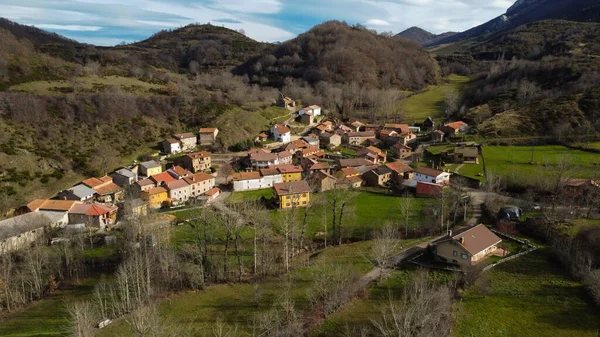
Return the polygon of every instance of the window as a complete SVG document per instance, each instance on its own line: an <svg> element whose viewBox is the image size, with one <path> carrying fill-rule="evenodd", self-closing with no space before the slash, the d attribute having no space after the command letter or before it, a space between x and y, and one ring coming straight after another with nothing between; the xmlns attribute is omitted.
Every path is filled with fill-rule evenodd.
<svg viewBox="0 0 600 337"><path fill-rule="evenodd" d="M458 256L458 252L457 251L453 251L453 256L456 256L454 257Z"/></svg>
<svg viewBox="0 0 600 337"><path fill-rule="evenodd" d="M461 258L465 260L468 259L468 254L464 253L461 253Z"/></svg>

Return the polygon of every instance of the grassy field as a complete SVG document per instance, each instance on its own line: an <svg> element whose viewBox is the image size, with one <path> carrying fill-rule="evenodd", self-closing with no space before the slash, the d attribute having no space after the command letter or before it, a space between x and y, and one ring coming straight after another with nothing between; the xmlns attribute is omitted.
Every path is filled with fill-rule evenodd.
<svg viewBox="0 0 600 337"><path fill-rule="evenodd" d="M536 181L543 180L552 175L552 168L562 161L568 164L569 168L569 175L582 178L591 178L597 175L597 169L596 165L600 164L600 157L598 154L577 150L570 149L563 146L553 145L536 146L534 150L533 161L531 161L532 148L520 146L484 146L483 149L487 173L492 172L503 176L513 183L517 183L525 185L525 186L535 184Z"/></svg>
<svg viewBox="0 0 600 337"><path fill-rule="evenodd" d="M437 86L430 86L427 91L411 96L404 101L403 109L404 113L404 121L410 123L421 123L428 117L430 116L439 123L444 116L444 106L445 92L448 90L455 89L460 91L464 89L470 79L464 76L452 75L447 78L447 83Z"/></svg>
<svg viewBox="0 0 600 337"><path fill-rule="evenodd" d="M96 93L110 87L116 87L126 92L144 96L154 95L158 92L166 89L164 85L145 82L133 78L116 76L105 76L101 77L95 76L88 76L84 77L78 77L71 81L40 81L30 82L14 85L9 88L10 91L17 91L33 93L43 95L60 95L73 92L74 85L84 92Z"/></svg>
<svg viewBox="0 0 600 337"><path fill-rule="evenodd" d="M550 260L550 253L546 247L490 270L491 292L484 296L474 287L465 292L463 300L455 305L458 320L454 335L462 337L495 336L550 336L554 337L569 336L598 336L600 318L600 314L590 301L582 284L571 280L557 264Z"/></svg>
<svg viewBox="0 0 600 337"><path fill-rule="evenodd" d="M259 201L263 197L269 199L273 198L273 191L270 187L269 189L265 189L250 191L238 192L234 192L226 199L226 203L232 204L253 201Z"/></svg>
<svg viewBox="0 0 600 337"><path fill-rule="evenodd" d="M253 316L277 306L289 286L291 290L290 295L294 301L296 309L303 310L309 307L310 303L307 297L307 291L311 286L314 273L321 271L323 267L332 263L343 268L348 271L350 277L358 277L369 271L372 267L366 257L371 249L372 242L367 241L358 243L336 247L330 247L314 255L310 260L309 265L296 268L286 277L271 279L259 283L256 287L252 284L231 284L211 286L202 291L186 292L174 295L159 304L159 309L162 316L176 324L188 324L202 332L210 331L216 321L220 319L230 327L237 327L238 332L249 332ZM128 335L129 331L125 320L119 319L111 326L99 331L98 335L107 337ZM403 241L404 246L410 245L414 241Z"/></svg>
<svg viewBox="0 0 600 337"><path fill-rule="evenodd" d="M32 305L26 309L17 313L12 314L0 321L0 336L7 337L19 337L42 336L47 337L70 336L69 325L70 320L67 309L66 303L75 301L81 299L88 299L92 292L94 285L94 281L93 280L70 286L66 286L55 294L48 297Z"/></svg>
<svg viewBox="0 0 600 337"><path fill-rule="evenodd" d="M372 231L381 227L387 223L402 225L404 224L399 208L400 197L394 195L390 195L368 192L360 192L357 197L353 200L353 205L344 215L345 219L344 224L345 237L355 239L368 239ZM327 231L331 233L331 210L327 203L327 193L317 194L313 198L319 198L318 202L309 212L307 231L307 238L316 238L317 233L323 232L326 225ZM412 206L413 210L410 216L409 223L409 228L417 228L424 225L430 221L432 217L428 210L434 207L435 200L424 198L412 198ZM283 211L273 211L274 220L277 221L283 215ZM297 211L298 221L301 221L305 212L301 209Z"/></svg>

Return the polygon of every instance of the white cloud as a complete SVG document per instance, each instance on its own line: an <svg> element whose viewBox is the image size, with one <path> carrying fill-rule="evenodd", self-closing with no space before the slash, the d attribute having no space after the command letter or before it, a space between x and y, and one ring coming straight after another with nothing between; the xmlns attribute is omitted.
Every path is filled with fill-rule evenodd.
<svg viewBox="0 0 600 337"><path fill-rule="evenodd" d="M389 24L387 21L379 19L370 19L365 22L365 24L368 26L390 26L390 22Z"/></svg>
<svg viewBox="0 0 600 337"><path fill-rule="evenodd" d="M245 0L215 0L214 8L220 9L242 13L251 13L272 14L279 13L284 5L280 1L276 0L251 0L253 1Z"/></svg>
<svg viewBox="0 0 600 337"><path fill-rule="evenodd" d="M98 31L102 29L102 27L96 26L71 25L67 25L47 24L34 24L34 27L35 26L42 29L61 30L72 31L88 31L86 32Z"/></svg>

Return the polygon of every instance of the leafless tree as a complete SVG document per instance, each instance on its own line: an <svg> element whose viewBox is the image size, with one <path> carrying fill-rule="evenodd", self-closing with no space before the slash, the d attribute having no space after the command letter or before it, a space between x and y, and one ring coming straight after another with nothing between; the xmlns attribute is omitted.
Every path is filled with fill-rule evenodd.
<svg viewBox="0 0 600 337"><path fill-rule="evenodd" d="M592 296L592 297L597 305L600 306L600 269L596 269L589 272L584 279L584 284L585 282L586 287Z"/></svg>
<svg viewBox="0 0 600 337"><path fill-rule="evenodd" d="M381 280L383 276L383 272L385 268L389 267L388 265L391 259L401 249L400 236L398 230L391 224L386 224L383 228L375 232L374 238L371 247L370 260L373 265L379 269L379 280Z"/></svg>
<svg viewBox="0 0 600 337"><path fill-rule="evenodd" d="M76 301L68 305L68 311L71 318L71 329L73 337L93 337L95 334L95 326L98 322L98 318L94 308L90 302L84 301Z"/></svg>
<svg viewBox="0 0 600 337"><path fill-rule="evenodd" d="M409 219L413 210L412 208L413 206L413 199L407 194L409 193L405 193L399 200L399 207L400 213L404 221L405 229L405 238L409 237L408 236Z"/></svg>
<svg viewBox="0 0 600 337"><path fill-rule="evenodd" d="M332 215L332 222L333 240L334 244L342 245L343 233L342 229L344 222L344 217L349 217L351 212L347 212L352 204L353 200L357 195L356 191L340 189L336 189L327 194L327 199Z"/></svg>

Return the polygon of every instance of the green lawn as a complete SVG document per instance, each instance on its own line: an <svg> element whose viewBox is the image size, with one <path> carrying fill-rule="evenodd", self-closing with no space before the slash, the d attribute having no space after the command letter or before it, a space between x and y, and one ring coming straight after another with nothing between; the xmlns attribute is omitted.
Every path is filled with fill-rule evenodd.
<svg viewBox="0 0 600 337"><path fill-rule="evenodd" d="M236 326L239 332L246 333L250 332L253 315L269 310L280 301L287 286L291 284L291 295L298 310L304 310L311 305L307 298L307 291L311 286L314 273L322 270L323 266L327 266L332 263L348 271L350 277L358 277L364 274L372 268L366 257L370 251L372 242L366 241L337 247L330 247L314 255L310 260L310 266L296 268L289 275L290 284L287 277L270 279L259 283L256 287L252 284L231 284L210 286L203 291L189 291L171 296L158 305L162 316L179 324L190 324L199 331L205 332L212 328L217 320L221 319L230 327ZM119 319L112 325L98 332L98 336L119 336L128 335L129 330L124 320ZM410 246L414 241L403 241L404 246Z"/></svg>
<svg viewBox="0 0 600 337"><path fill-rule="evenodd" d="M404 121L408 123L420 123L430 116L439 123L444 117L445 106L444 108L445 92L450 89L455 89L461 91L464 89L469 81L469 77L455 75L451 75L446 80L448 82L438 86L430 86L426 92L413 95L406 99L403 106L404 116Z"/></svg>
<svg viewBox="0 0 600 337"><path fill-rule="evenodd" d="M226 199L226 203L232 204L246 202L255 201L259 201L263 196L267 199L273 198L273 191L272 187L267 189L256 190L252 191L234 192Z"/></svg>
<svg viewBox="0 0 600 337"><path fill-rule="evenodd" d="M597 169L592 165L600 162L600 158L599 154L570 149L563 146L553 145L547 145L545 146L536 146L533 153L533 162L531 163L532 148L528 146L484 146L483 151L486 167L488 173L492 172L504 176L508 182L527 186L545 182L552 173L553 168L564 159L568 163L569 169L569 175L584 178L589 178L594 177L597 173Z"/></svg>
<svg viewBox="0 0 600 337"><path fill-rule="evenodd" d="M550 253L547 248L543 248L492 269L489 275L491 282L491 292L484 296L474 287L466 291L462 300L456 304L457 325L455 329L455 336L466 337L493 336L512 336L516 337L543 336L559 337L564 336L598 336L600 313L594 307L581 283L571 280L560 267L550 259Z"/></svg>
<svg viewBox="0 0 600 337"><path fill-rule="evenodd" d="M66 303L81 299L87 300L93 291L94 281L88 281L72 286L65 286L55 294L35 303L26 309L14 314L10 314L5 318L0 321L0 336L7 337L19 337L42 336L47 337L70 336L69 327L70 318L67 310Z"/></svg>
<svg viewBox="0 0 600 337"><path fill-rule="evenodd" d="M353 206L344 213L344 237L361 240L368 239L372 231L381 227L387 223L392 223L404 228L404 222L399 210L400 196L361 191L353 201ZM327 232L331 233L331 224L332 218L330 207L327 202L327 193L313 194L313 200L318 199L317 204L308 213L307 238L316 238L317 233L323 232L327 225ZM429 210L434 207L435 200L426 198L412 198L412 211L409 221L409 228L417 228L429 222L432 216ZM272 210L274 220L277 221L287 211ZM304 214L304 209L297 209L297 221L302 221Z"/></svg>

